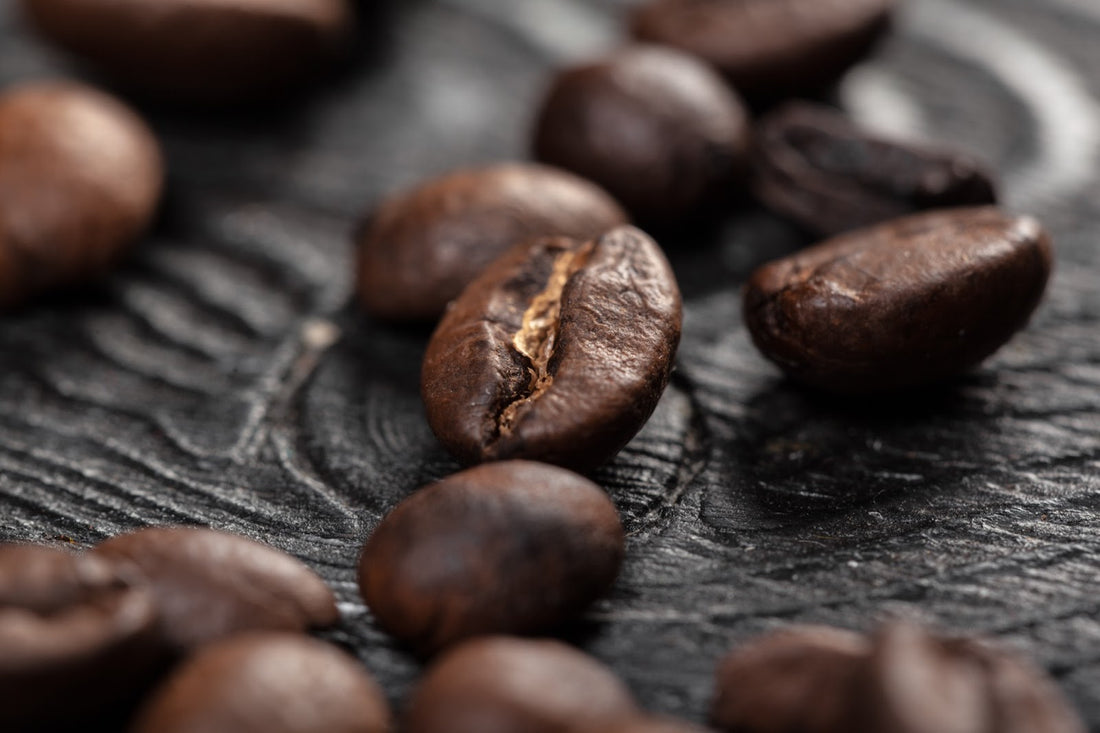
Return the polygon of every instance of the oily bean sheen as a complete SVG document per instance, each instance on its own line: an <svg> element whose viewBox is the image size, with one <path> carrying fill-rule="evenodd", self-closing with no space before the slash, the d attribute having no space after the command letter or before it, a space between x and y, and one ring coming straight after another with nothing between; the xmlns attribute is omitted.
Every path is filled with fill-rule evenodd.
<svg viewBox="0 0 1100 733"><path fill-rule="evenodd" d="M694 57L659 47L632 47L601 60L562 71L553 82L538 116L533 149L538 160L560 166L599 183L627 207L637 219L665 226L730 198L748 166L749 127L743 104L713 71Z"/></svg>
<svg viewBox="0 0 1100 733"><path fill-rule="evenodd" d="M609 587L617 575L624 552L624 535L615 507L597 485L565 469L526 461L506 461L474 467L421 489L396 507L377 527L365 547L359 566L360 591L382 627L426 654L470 636L495 633L533 633L549 630L575 616Z"/></svg>
<svg viewBox="0 0 1100 733"><path fill-rule="evenodd" d="M517 458L537 460L584 471L606 462L629 441L650 416L668 380L681 329L681 297L673 274L657 244L636 228L620 227L589 243L557 237L521 244L492 264L463 292L439 324L428 345L422 371L421 389L430 426L445 447L464 463Z"/></svg>
<svg viewBox="0 0 1100 733"><path fill-rule="evenodd" d="M455 648L439 659L422 678L409 700L402 730L406 733L565 733L587 727L597 730L638 713L630 693L611 671L590 657L560 642L544 640L522 640L505 637L489 637L470 641Z"/></svg>
<svg viewBox="0 0 1100 733"><path fill-rule="evenodd" d="M25 13L44 37L81 58L118 83L175 103L221 104L241 102L272 94L309 77L345 43L352 26L352 11L346 0L101 0L21 0Z"/></svg>
<svg viewBox="0 0 1100 733"><path fill-rule="evenodd" d="M801 103L790 103L761 120L757 125L753 166L753 190L762 203L778 213L787 216L814 234L828 236L928 209L996 203L996 196L991 177L975 160L963 153L904 144L863 131L839 113L824 107Z"/></svg>
<svg viewBox="0 0 1100 733"><path fill-rule="evenodd" d="M249 633L205 647L186 660L146 703L131 727L132 733L385 733L391 731L389 707L378 685L353 658L331 645L303 636L279 633Z"/></svg>
<svg viewBox="0 0 1100 733"><path fill-rule="evenodd" d="M76 724L89 717L103 716L135 693L161 660L155 634L156 617L153 597L106 559L35 546L0 545L0 731L43 731L53 725Z"/></svg>
<svg viewBox="0 0 1100 733"><path fill-rule="evenodd" d="M1048 237L1036 221L987 207L946 210L914 215L840 236L762 267L751 277L744 295L744 318L758 348L792 377L819 388L844 393L866 393L918 386L952 377L984 360L1023 327L1042 296L1051 268L1052 251Z"/></svg>
<svg viewBox="0 0 1100 733"><path fill-rule="evenodd" d="M121 103L90 88L71 83L51 82L22 85L0 94L0 308L16 305L35 295L88 281L107 271L150 223L161 193L163 173L158 144L145 124Z"/></svg>
<svg viewBox="0 0 1100 733"><path fill-rule="evenodd" d="M888 27L895 0L651 0L635 10L632 17L632 32L638 40L671 46L696 55L718 68L738 90L754 98L776 99L802 92L815 91L832 82L869 51L874 42Z"/></svg>
<svg viewBox="0 0 1100 733"><path fill-rule="evenodd" d="M249 630L300 630L331 625L339 619L334 596L323 580L298 560L275 549L239 536L203 528L149 528L110 539L95 548L96 555L131 565L146 580L156 597L160 615L160 633L175 650L184 651L236 633Z"/></svg>
<svg viewBox="0 0 1100 733"><path fill-rule="evenodd" d="M368 217L358 234L358 298L371 316L390 321L436 321L451 300L493 260L520 242L539 236L562 236L588 240L628 221L625 213L609 195L595 185L566 172L546 166L514 163L459 171L432 180L387 199Z"/></svg>

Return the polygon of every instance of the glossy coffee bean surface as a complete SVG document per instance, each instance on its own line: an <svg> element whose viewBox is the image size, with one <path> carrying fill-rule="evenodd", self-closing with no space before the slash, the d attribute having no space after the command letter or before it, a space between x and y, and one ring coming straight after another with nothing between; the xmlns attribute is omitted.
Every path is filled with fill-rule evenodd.
<svg viewBox="0 0 1100 733"><path fill-rule="evenodd" d="M277 633L250 633L204 647L188 658L148 700L131 726L131 733L387 733L391 732L389 707L378 685L354 658L326 643L303 636Z"/></svg>
<svg viewBox="0 0 1100 733"><path fill-rule="evenodd" d="M78 555L55 549L28 545L1 545L0 554L0 729L13 732L51 730L53 726L78 725L84 720L109 714L141 689L147 676L157 668L163 650L157 645L155 608L153 597L111 562L91 555Z"/></svg>
<svg viewBox="0 0 1100 733"><path fill-rule="evenodd" d="M888 27L895 0L651 0L633 11L631 24L634 36L643 41L668 45L696 55L718 68L738 90L755 98L774 99L817 90L834 81L865 55Z"/></svg>
<svg viewBox="0 0 1100 733"><path fill-rule="evenodd" d="M320 577L296 559L280 551L241 536L206 529L177 527L144 529L107 540L94 549L96 555L129 565L146 580L156 598L161 618L160 631L170 645L182 652L230 635L251 630L300 630L331 625L339 619L332 592Z"/></svg>
<svg viewBox="0 0 1100 733"><path fill-rule="evenodd" d="M81 58L112 81L172 103L197 104L239 104L273 94L308 79L347 43L352 25L352 9L346 0L113 0L22 0L24 12L43 37Z"/></svg>
<svg viewBox="0 0 1100 733"><path fill-rule="evenodd" d="M923 210L996 203L996 196L991 174L966 153L908 144L864 131L843 115L826 107L792 102L762 119L757 125L753 159L753 191L760 201L777 213L788 217L810 232L820 236L830 236Z"/></svg>
<svg viewBox="0 0 1100 733"><path fill-rule="evenodd" d="M681 299L674 275L656 243L636 228L622 227L589 242L552 237L520 245L496 261L466 288L439 324L428 345L422 369L421 390L430 426L438 438L460 461L468 463L515 458L535 460L584 471L606 462L634 436L651 414L668 381L681 329Z"/></svg>
<svg viewBox="0 0 1100 733"><path fill-rule="evenodd" d="M754 341L761 352L797 380L822 389L844 393L869 393L920 386L948 379L983 361L1024 325L1041 298L1052 267L1050 239L1034 219L1011 215L991 207L943 210L910 216L843 235L764 266L753 275L745 289L743 315Z"/></svg>
<svg viewBox="0 0 1100 733"><path fill-rule="evenodd" d="M489 637L471 641L454 648L430 667L409 698L402 730L406 733L566 733L587 727L595 729L638 714L630 693L612 672L594 659L560 642L541 640L521 640L508 637Z"/></svg>
<svg viewBox="0 0 1100 733"><path fill-rule="evenodd" d="M358 250L358 297L367 312L376 318L396 322L435 322L453 300L488 264L518 243L543 235L590 239L628 221L625 213L609 195L594 184L559 169L533 164L509 163L458 171L426 182L384 200L363 224L356 238Z"/></svg>
<svg viewBox="0 0 1100 733"><path fill-rule="evenodd" d="M497 633L528 634L551 630L569 620L606 591L616 577L624 552L623 531L614 505L596 484L565 469L526 461L505 461L473 467L421 489L398 505L375 530L364 548L359 567L360 589L370 609L382 627L425 654L472 636Z"/></svg>
<svg viewBox="0 0 1100 733"><path fill-rule="evenodd" d="M602 185L639 220L667 227L710 207L733 199L748 166L749 124L742 104L715 73L699 60L675 50L657 47L631 47L606 58L562 71L554 80L538 114L533 148L537 159L567 169Z"/></svg>
<svg viewBox="0 0 1100 733"><path fill-rule="evenodd" d="M17 305L36 295L91 281L109 270L150 223L161 195L163 172L158 144L145 124L122 103L91 88L68 82L42 82L13 87L0 94L0 308Z"/></svg>

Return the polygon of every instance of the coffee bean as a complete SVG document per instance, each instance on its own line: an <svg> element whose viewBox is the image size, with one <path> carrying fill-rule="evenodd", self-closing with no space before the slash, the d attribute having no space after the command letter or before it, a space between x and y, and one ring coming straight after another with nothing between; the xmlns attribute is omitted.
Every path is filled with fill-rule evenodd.
<svg viewBox="0 0 1100 733"><path fill-rule="evenodd" d="M552 629L575 616L608 589L618 573L624 551L623 531L614 505L597 485L564 469L526 461L506 461L471 468L423 488L397 506L373 532L360 559L359 580L362 595L382 627L426 654L470 636L495 633L535 633Z"/></svg>
<svg viewBox="0 0 1100 733"><path fill-rule="evenodd" d="M754 193L766 206L798 223L812 233L827 236L927 209L996 203L996 196L991 177L975 160L963 153L911 145L865 132L839 113L824 107L792 102L761 120L756 127L753 185Z"/></svg>
<svg viewBox="0 0 1100 733"><path fill-rule="evenodd" d="M83 59L117 83L174 103L224 104L240 103L269 95L308 79L346 43L353 25L352 11L346 0L250 0L244 3L233 0L46 0L23 0L24 11L38 31L47 39Z"/></svg>
<svg viewBox="0 0 1100 733"><path fill-rule="evenodd" d="M709 730L683 721L656 717L646 717L637 715L611 723L602 723L596 726L575 729L571 729L569 733L709 733Z"/></svg>
<svg viewBox="0 0 1100 733"><path fill-rule="evenodd" d="M385 200L365 223L358 235L358 295L369 314L388 321L436 321L450 301L493 260L520 242L541 236L564 236L589 240L628 220L616 201L597 186L564 171L533 164L502 164L460 171L430 181Z"/></svg>
<svg viewBox="0 0 1100 733"><path fill-rule="evenodd" d="M868 52L874 43L888 27L895 0L651 0L635 10L631 20L633 34L639 40L668 45L699 56L720 70L739 91L755 98L775 99L803 92L816 91L835 80Z"/></svg>
<svg viewBox="0 0 1100 733"><path fill-rule="evenodd" d="M160 195L163 173L158 145L145 124L120 102L89 88L70 83L52 82L17 86L0 95L0 307L16 305L35 295L91 280L109 269L150 223Z"/></svg>
<svg viewBox="0 0 1100 733"><path fill-rule="evenodd" d="M521 640L504 637L491 637L471 641L455 648L437 661L420 681L409 700L403 731L409 733L561 733L588 726L595 728L637 714L631 695L611 671L590 657L560 642Z"/></svg>
<svg viewBox="0 0 1100 733"><path fill-rule="evenodd" d="M334 624L339 618L334 596L323 580L299 561L275 549L239 536L203 528L148 528L110 539L95 548L95 555L133 566L152 588L161 616L160 633L177 650L184 651L239 632L250 630L300 630Z"/></svg>
<svg viewBox="0 0 1100 733"><path fill-rule="evenodd" d="M1051 268L1052 251L1048 236L1034 219L1010 215L990 207L946 210L915 215L853 232L761 267L750 279L744 295L743 317L758 348L792 377L815 387L845 393L867 393L918 386L950 378L981 362L1023 327L1042 296Z"/></svg>
<svg viewBox="0 0 1100 733"><path fill-rule="evenodd" d="M715 204L730 200L747 167L750 128L742 104L714 72L693 57L660 47L633 47L592 63L568 69L557 75L539 111L533 148L537 159L571 170L604 186L640 220L666 226Z"/></svg>
<svg viewBox="0 0 1100 733"><path fill-rule="evenodd" d="M389 707L378 685L354 659L330 645L304 636L276 633L250 633L205 647L188 659L148 701L133 723L131 733L382 733L391 731Z"/></svg>
<svg viewBox="0 0 1100 733"><path fill-rule="evenodd" d="M426 350L420 386L430 425L444 446L465 463L522 457L586 471L610 459L646 423L666 385L681 332L681 300L674 276L657 244L637 229L623 226L589 243L556 237L520 245L496 261L465 289L439 324Z"/></svg>
<svg viewBox="0 0 1100 733"><path fill-rule="evenodd" d="M0 729L11 733L48 730L53 726L76 725L109 713L141 688L145 677L158 667L162 650L156 645L156 615L153 597L109 561L91 555L76 555L46 547L6 545L0 548Z"/></svg>
<svg viewBox="0 0 1100 733"><path fill-rule="evenodd" d="M730 653L721 663L717 676L717 693L711 714L711 723L720 730L742 733L838 733L862 730L855 725L854 697L858 694L856 687L871 646L860 634L826 627L797 627L763 636Z"/></svg>

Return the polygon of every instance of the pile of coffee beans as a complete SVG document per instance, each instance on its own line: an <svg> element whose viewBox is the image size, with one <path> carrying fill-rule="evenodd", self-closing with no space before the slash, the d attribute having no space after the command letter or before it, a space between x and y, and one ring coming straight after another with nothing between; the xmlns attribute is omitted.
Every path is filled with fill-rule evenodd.
<svg viewBox="0 0 1100 733"><path fill-rule="evenodd" d="M758 106L830 84L868 51L889 24L894 0L652 0L634 8L628 25L639 44L556 74L538 111L531 148L542 165L516 162L452 172L390 197L369 211L356 233L359 301L371 317L393 323L435 323L420 373L427 421L442 445L469 468L418 490L383 519L366 542L359 564L360 592L381 627L432 663L407 702L402 728L409 733L699 733L692 724L647 715L611 671L562 642L505 636L552 633L574 619L612 586L624 558L624 532L613 503L585 474L610 461L647 422L670 379L681 334L682 304L676 278L658 243L628 218L657 231L688 231L749 191L765 206L828 241L759 268L745 288L743 317L757 347L791 377L817 389L842 393L893 392L947 380L980 363L1023 327L1042 296L1053 261L1050 240L1037 221L996 209L993 177L963 152L927 148L866 133L837 112L794 102L754 122L743 98ZM156 528L114 538L83 554L26 546L0 547L0 729L24 731L70 726L91 718L129 720L133 732L374 733L390 730L390 712L380 690L354 659L301 633L340 622L332 591L298 560L244 538L203 529ZM720 667L711 723L728 733L1024 733L1079 733L1084 727L1044 675L1010 654L969 639L947 638L898 622L867 636L824 627L782 630L734 651ZM47 84L12 90L0 97L0 300L10 305L99 273L150 224L164 175L153 135L119 101L73 84ZM353 12L345 0L23 0L25 11L41 33L123 86L188 104L216 104L264 97L310 77L349 37Z"/></svg>

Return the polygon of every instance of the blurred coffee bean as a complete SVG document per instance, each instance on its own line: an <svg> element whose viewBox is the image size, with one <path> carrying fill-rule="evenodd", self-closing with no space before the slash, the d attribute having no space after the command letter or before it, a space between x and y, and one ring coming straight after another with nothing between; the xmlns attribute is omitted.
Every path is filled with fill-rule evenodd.
<svg viewBox="0 0 1100 733"><path fill-rule="evenodd" d="M176 104L241 104L276 93L310 78L348 42L353 25L353 12L347 0L248 0L67 0L21 0L26 15L45 38L81 58L118 84Z"/></svg>
<svg viewBox="0 0 1100 733"><path fill-rule="evenodd" d="M77 727L108 714L140 691L147 677L158 668L164 650L156 645L156 612L152 596L108 560L90 555L77 555L45 547L0 545L0 729L12 733L50 730L67 726Z"/></svg>
<svg viewBox="0 0 1100 733"><path fill-rule="evenodd" d="M301 630L335 624L339 617L334 596L323 580L298 560L282 552L240 536L203 528L148 528L109 539L95 548L95 555L132 565L150 586L159 606L161 635L181 652L246 630Z"/></svg>
<svg viewBox="0 0 1100 733"><path fill-rule="evenodd" d="M518 243L540 236L563 236L588 240L628 221L625 212L598 186L563 171L540 165L512 163L459 171L427 182L385 200L365 222L358 235L358 298L372 316L389 321L436 321L444 311L447 304L492 261Z"/></svg>
<svg viewBox="0 0 1100 733"><path fill-rule="evenodd" d="M115 99L90 88L67 82L31 83L9 89L0 96L0 308L17 305L38 294L94 280L109 269L151 222L161 193L163 172L158 144L149 129L135 114Z"/></svg>
<svg viewBox="0 0 1100 733"><path fill-rule="evenodd" d="M818 90L834 81L865 55L888 27L895 0L768 0L764 2L739 0L651 0L633 11L631 24L634 36L639 40L666 45L697 55L721 71L737 90L751 97L770 100Z"/></svg>
<svg viewBox="0 0 1100 733"><path fill-rule="evenodd" d="M624 534L614 505L595 483L561 468L525 461L507 461L470 468L419 490L396 507L377 527L364 548L359 568L359 583L364 599L383 628L427 654L470 636L495 633L527 634L550 630L575 616L607 590L617 575L624 552Z"/></svg>
<svg viewBox="0 0 1100 733"><path fill-rule="evenodd" d="M304 636L274 633L250 633L202 648L184 662L148 700L130 729L134 733L390 733L391 714L379 687L355 659L330 645Z"/></svg>
<svg viewBox="0 0 1100 733"><path fill-rule="evenodd" d="M996 203L996 196L991 176L974 159L962 153L907 144L865 132L839 113L824 107L802 103L791 103L762 119L757 125L753 166L753 190L762 203L819 236L828 236L927 209Z"/></svg>
<svg viewBox="0 0 1100 733"><path fill-rule="evenodd" d="M759 268L749 281L744 295L743 316L758 349L793 378L816 387L843 393L868 393L913 387L948 379L983 361L1023 327L1042 296L1051 269L1052 251L1048 236L1034 219L1009 215L992 207L947 210L918 214L846 234Z"/></svg>
<svg viewBox="0 0 1100 733"><path fill-rule="evenodd" d="M741 102L712 70L696 59L673 50L656 47L632 47L601 60L565 70L555 78L538 114L533 151L539 160L571 170L602 185L639 220L667 227L712 205L731 200L746 171L750 128Z"/></svg>
<svg viewBox="0 0 1100 733"><path fill-rule="evenodd" d="M624 718L612 723L602 723L596 726L570 729L570 733L708 733L709 729L703 728L690 723L669 718L644 716L637 713L633 716Z"/></svg>
<svg viewBox="0 0 1100 733"><path fill-rule="evenodd" d="M423 362L421 390L430 426L441 442L463 463L514 458L537 460L584 471L606 462L631 439L651 415L669 379L681 329L681 300L675 277L657 244L638 229L623 226L589 242L553 237L519 245L489 266L456 300L433 334Z"/></svg>
<svg viewBox="0 0 1100 733"><path fill-rule="evenodd" d="M403 733L563 733L586 727L595 729L637 714L631 694L612 672L594 659L564 644L555 641L511 639L505 636L472 640L455 648L431 666L410 697L404 721Z"/></svg>

